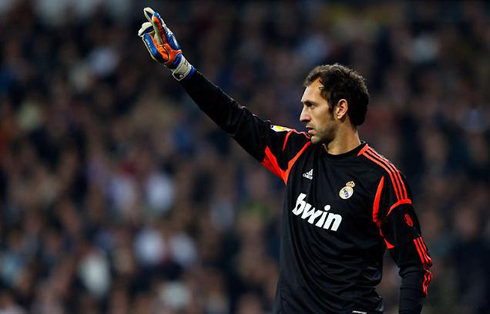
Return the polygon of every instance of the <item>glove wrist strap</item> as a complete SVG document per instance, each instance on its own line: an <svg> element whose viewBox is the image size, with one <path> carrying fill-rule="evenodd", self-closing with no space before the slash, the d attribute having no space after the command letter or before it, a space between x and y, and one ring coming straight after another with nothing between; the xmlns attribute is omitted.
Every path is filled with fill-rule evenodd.
<svg viewBox="0 0 490 314"><path fill-rule="evenodd" d="M172 76L178 81L180 81L187 77L192 71L193 73L193 66L187 61L183 55L182 54L181 61L178 65L173 71L172 69Z"/></svg>

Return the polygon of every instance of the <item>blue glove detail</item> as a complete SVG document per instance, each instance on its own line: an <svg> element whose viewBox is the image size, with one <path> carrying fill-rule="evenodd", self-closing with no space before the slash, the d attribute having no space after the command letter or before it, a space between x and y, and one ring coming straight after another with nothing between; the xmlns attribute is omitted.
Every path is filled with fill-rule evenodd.
<svg viewBox="0 0 490 314"><path fill-rule="evenodd" d="M144 8L144 14L148 21L142 24L138 34L142 39L152 58L161 63L172 70L173 75L177 80L181 80L195 72L193 66L189 64L182 54L180 46L171 30L168 28L159 14L150 8Z"/></svg>

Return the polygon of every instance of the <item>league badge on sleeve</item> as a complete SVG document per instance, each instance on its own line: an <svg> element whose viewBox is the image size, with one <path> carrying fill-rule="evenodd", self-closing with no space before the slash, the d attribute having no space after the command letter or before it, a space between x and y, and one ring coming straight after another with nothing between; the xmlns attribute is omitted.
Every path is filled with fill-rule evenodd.
<svg viewBox="0 0 490 314"><path fill-rule="evenodd" d="M352 181L350 181L346 183L346 185L339 191L339 195L343 200L350 198L353 194L354 192L353 188L355 187L355 183Z"/></svg>
<svg viewBox="0 0 490 314"><path fill-rule="evenodd" d="M276 132L287 132L291 130L290 128L282 127L284 126L271 125L271 129Z"/></svg>

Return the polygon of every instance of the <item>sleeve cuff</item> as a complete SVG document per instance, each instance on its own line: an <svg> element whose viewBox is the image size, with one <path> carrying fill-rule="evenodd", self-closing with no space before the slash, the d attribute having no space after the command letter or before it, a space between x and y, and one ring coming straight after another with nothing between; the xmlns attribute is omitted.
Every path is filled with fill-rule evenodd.
<svg viewBox="0 0 490 314"><path fill-rule="evenodd" d="M180 64L172 71L172 75L177 81L181 81L190 76L194 73L194 67L188 62L184 56L183 55Z"/></svg>

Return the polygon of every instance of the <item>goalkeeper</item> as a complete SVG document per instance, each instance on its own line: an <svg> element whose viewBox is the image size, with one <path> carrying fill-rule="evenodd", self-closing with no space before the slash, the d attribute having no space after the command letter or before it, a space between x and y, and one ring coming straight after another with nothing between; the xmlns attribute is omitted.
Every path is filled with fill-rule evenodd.
<svg viewBox="0 0 490 314"><path fill-rule="evenodd" d="M381 282L383 257L387 248L399 269L401 279L399 313L421 313L423 299L426 295L431 276L429 269L432 264L427 248L422 238L419 223L412 205L412 196L406 179L393 164L360 139L357 128L365 119L369 97L363 78L354 71L338 64L317 66L305 78L305 90L301 100L302 110L299 118L305 125L307 133L272 125L254 115L210 82L185 59L173 33L169 30L158 13L146 7L144 13L148 21L144 23L138 33L153 59L165 65L199 107L218 125L232 136L246 151L282 180L286 186L282 223L280 258L280 271L273 312L286 314L321 313L383 313L383 299L376 292L375 288Z"/></svg>

